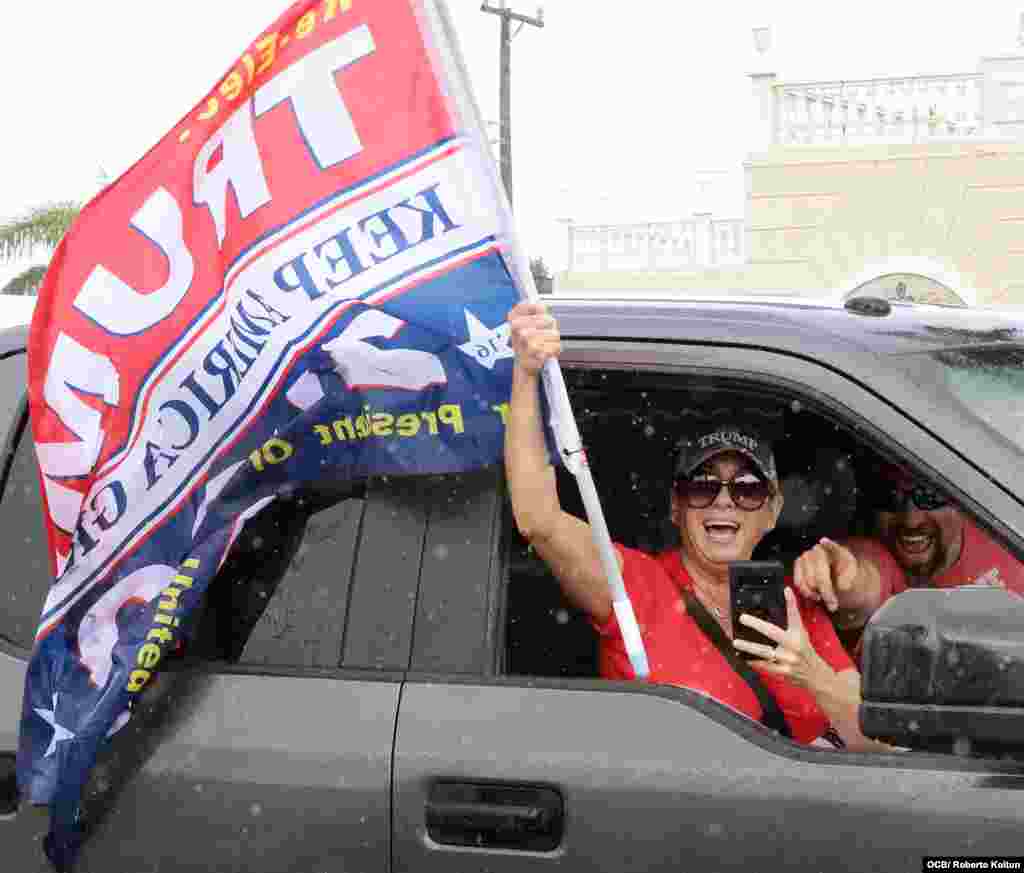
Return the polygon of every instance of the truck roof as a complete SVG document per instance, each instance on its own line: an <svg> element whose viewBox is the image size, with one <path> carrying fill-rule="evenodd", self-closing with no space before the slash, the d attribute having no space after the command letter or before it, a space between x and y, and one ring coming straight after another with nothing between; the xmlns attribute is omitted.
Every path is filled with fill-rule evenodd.
<svg viewBox="0 0 1024 873"><path fill-rule="evenodd" d="M827 359L832 351L898 354L959 346L1024 341L1024 314L985 309L914 304L884 304L887 314L874 315L856 311L858 307L836 302L819 302L798 298L748 299L728 297L717 299L611 297L547 299L565 338L616 338L626 340L724 342L747 345L764 345Z"/></svg>

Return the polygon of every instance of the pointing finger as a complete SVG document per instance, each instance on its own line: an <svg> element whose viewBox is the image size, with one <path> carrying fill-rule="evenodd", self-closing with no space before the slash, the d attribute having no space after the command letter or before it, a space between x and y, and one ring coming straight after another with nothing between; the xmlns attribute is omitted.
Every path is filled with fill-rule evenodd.
<svg viewBox="0 0 1024 873"><path fill-rule="evenodd" d="M809 582L811 575L809 566L811 559L809 555L801 555L794 563L793 582L802 595L810 599L817 600L821 598Z"/></svg>
<svg viewBox="0 0 1024 873"><path fill-rule="evenodd" d="M832 576L839 591L845 592L850 590L854 585L858 570L858 562L856 557L849 548L824 537L821 542L825 547L828 554L832 572Z"/></svg>

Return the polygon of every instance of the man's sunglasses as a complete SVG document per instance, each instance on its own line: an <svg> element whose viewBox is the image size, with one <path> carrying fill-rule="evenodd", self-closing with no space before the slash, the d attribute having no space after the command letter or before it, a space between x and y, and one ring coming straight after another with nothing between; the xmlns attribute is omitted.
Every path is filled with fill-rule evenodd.
<svg viewBox="0 0 1024 873"><path fill-rule="evenodd" d="M760 509L773 494L773 488L767 480L755 478L746 473L742 480L734 479L726 481L715 479L681 479L676 482L676 491L691 509L704 509L710 506L717 498L724 486L727 490L732 501L739 509L746 511L755 511Z"/></svg>
<svg viewBox="0 0 1024 873"><path fill-rule="evenodd" d="M892 512L904 512L908 499L919 509L923 511L933 511L949 505L950 501L943 495L934 489L920 484L915 484L911 486L901 485L881 486L875 494L874 507L877 511Z"/></svg>

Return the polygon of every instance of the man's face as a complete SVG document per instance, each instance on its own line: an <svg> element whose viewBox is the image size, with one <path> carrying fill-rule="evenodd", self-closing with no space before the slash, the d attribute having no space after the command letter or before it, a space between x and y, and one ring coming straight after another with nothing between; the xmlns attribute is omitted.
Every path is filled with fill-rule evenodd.
<svg viewBox="0 0 1024 873"><path fill-rule="evenodd" d="M961 546L964 520L960 512L953 504L935 505L942 502L941 496L905 478L891 481L886 508L878 511L876 520L879 536L899 564L908 574L929 578L949 568L959 556ZM918 503L924 503L927 508L922 508Z"/></svg>
<svg viewBox="0 0 1024 873"><path fill-rule="evenodd" d="M749 559L754 548L767 532L773 528L782 505L782 496L769 497L760 508L752 511L743 510L733 502L727 488L722 488L709 506L701 509L692 509L678 491L673 491L671 518L679 529L684 551L696 562L707 567L721 567L732 561ZM735 479L739 481L757 479L752 465L743 455L733 452L724 452L713 457L693 474L693 478L703 478L725 482Z"/></svg>

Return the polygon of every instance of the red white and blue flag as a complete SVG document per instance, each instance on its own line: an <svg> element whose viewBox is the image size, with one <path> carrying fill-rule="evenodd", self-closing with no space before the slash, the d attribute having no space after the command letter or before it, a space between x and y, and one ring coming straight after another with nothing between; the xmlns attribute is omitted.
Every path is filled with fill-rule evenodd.
<svg viewBox="0 0 1024 873"><path fill-rule="evenodd" d="M81 842L79 807L82 789L102 745L129 717L131 704L172 649L245 522L281 493L323 477L460 471L499 462L512 372L506 313L519 297L508 211L436 0L300 0L252 43L210 94L133 167L86 206L55 254L35 311L29 339L30 405L56 580L47 598L26 682L18 762L22 796L52 811L46 850L57 869L70 869Z"/></svg>

